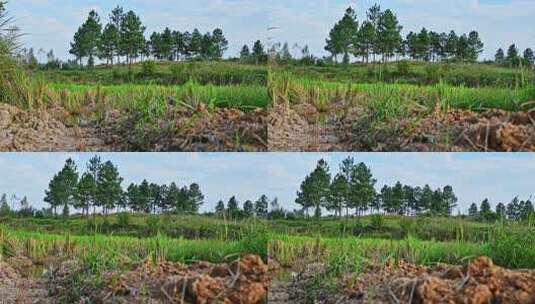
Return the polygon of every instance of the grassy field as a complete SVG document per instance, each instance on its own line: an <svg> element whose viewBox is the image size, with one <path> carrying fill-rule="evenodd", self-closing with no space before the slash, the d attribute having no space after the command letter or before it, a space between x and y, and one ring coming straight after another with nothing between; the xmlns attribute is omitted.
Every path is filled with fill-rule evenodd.
<svg viewBox="0 0 535 304"><path fill-rule="evenodd" d="M237 63L223 62L144 63L131 66L99 66L92 69L68 70L30 71L30 75L22 88L14 87L9 91L25 93L5 96L4 102L26 108L54 105L61 105L68 109L80 108L90 103L100 106L104 105L119 110L127 109L142 110L156 114L162 113L167 105L187 106L192 107L202 102L214 107L230 107L245 110L267 106L269 100L265 86L267 77L266 67L243 65ZM13 71L13 77L22 73Z"/></svg>
<svg viewBox="0 0 535 304"><path fill-rule="evenodd" d="M410 236L424 240L437 241L460 241L479 242L488 241L496 229L497 224L481 222L461 218L417 217L387 216L367 216L359 218L347 218L341 219L332 217L319 220L274 220L269 222L270 231L280 234L287 235L313 237L319 235L332 238L339 237L358 237L400 240ZM513 234L526 234L534 231L535 225L505 222L502 227Z"/></svg>
<svg viewBox="0 0 535 304"><path fill-rule="evenodd" d="M164 235L171 238L181 238L193 240L200 239L235 240L243 239L253 235L262 234L266 229L266 223L260 220L226 221L218 218L205 216L186 216L166 215L154 216L130 214L123 213L119 215L101 216L92 217L72 216L66 219L60 218L16 218L10 217L1 219L4 226L17 231L38 232L48 234L67 234L81 236L95 234L134 237L150 237L158 235Z"/></svg>
<svg viewBox="0 0 535 304"><path fill-rule="evenodd" d="M288 66L280 67L279 70L290 72L295 76L326 81L360 83L374 83L378 82L423 85L435 84L441 81L454 86L477 87L490 87L513 88L522 86L535 80L534 74L528 69L519 69L480 63L473 64L467 63L431 63L402 61L384 64L353 64L348 66L340 65L316 66Z"/></svg>
<svg viewBox="0 0 535 304"><path fill-rule="evenodd" d="M190 81L194 81L204 85L208 84L217 85L254 85L265 86L267 82L267 70L266 66L258 65L250 65L227 61L203 62L190 61L192 62L154 62L135 64L129 66L125 65L106 66L102 65L91 69L36 71L31 72L35 78L43 78L48 82L87 84L122 84L126 83L147 84L176 85L181 85Z"/></svg>
<svg viewBox="0 0 535 304"><path fill-rule="evenodd" d="M508 111L517 111L530 109L533 105L531 101L535 100L535 87L529 86L519 88L489 87L479 87L455 86L443 81L435 84L425 85L380 82L372 83L356 83L318 79L309 76L299 77L286 72L275 77L270 88L272 95L279 101L287 101L291 103L306 102L312 103L320 110L328 110L329 104L338 101L343 101L367 107L377 114L378 118L390 118L404 116L415 110L433 111L437 106L443 109L455 108L479 111L490 109L500 109Z"/></svg>

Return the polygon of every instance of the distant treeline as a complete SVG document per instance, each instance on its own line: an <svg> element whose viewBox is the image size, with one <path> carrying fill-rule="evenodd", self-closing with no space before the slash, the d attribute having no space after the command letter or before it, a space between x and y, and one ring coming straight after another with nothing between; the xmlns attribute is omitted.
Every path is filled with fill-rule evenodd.
<svg viewBox="0 0 535 304"><path fill-rule="evenodd" d="M181 187L174 182L168 185L152 183L145 180L138 184L132 183L124 190L122 185L123 179L119 173L117 166L110 161L102 162L99 156L94 156L89 161L84 172L79 172L76 164L72 159L68 159L61 171L53 176L45 193L44 201L49 204L49 208L37 211L33 208L26 196L19 200L15 197L10 198L13 204L19 204L17 212L9 205L6 193L0 196L0 216L16 213L21 216L56 216L60 210L62 215L69 216L71 209L79 210L86 215L99 212L106 214L113 212L128 211L151 214L169 213L174 214L198 214L205 198L198 184L194 183L188 186ZM262 195L259 199L254 202L247 200L242 207L235 197L231 197L226 206L222 199L218 202L214 211L208 214L214 214L222 218L233 219L252 217L267 218L281 213L277 198L270 201L266 195Z"/></svg>
<svg viewBox="0 0 535 304"><path fill-rule="evenodd" d="M403 27L399 22L397 16L392 10L388 9L383 11L379 5L375 4L366 12L367 18L360 23L354 10L351 6L346 10L345 15L333 26L326 41L325 49L332 55L325 60L333 59L336 63L341 55L344 63L349 63L352 56L366 63L378 61L386 62L394 58L398 60L410 60L433 62L443 61L476 62L484 49L484 45L477 30L466 33L458 34L454 31L440 33L423 28L418 32L409 32L404 38L401 34ZM521 57L517 48L513 43L505 57L503 49L498 50L495 61L500 64L504 64L517 66L521 63L532 66L534 62L534 57L532 48L526 49ZM291 54L288 44L286 43L272 51L275 60L284 63L295 61ZM312 64L326 61L315 58L310 52L309 48L306 46L301 49L302 56L299 62L305 64Z"/></svg>
<svg viewBox="0 0 535 304"><path fill-rule="evenodd" d="M137 14L133 11L124 12L123 7L115 7L109 16L109 21L105 26L101 22L100 17L96 11L90 11L87 19L77 30L71 43L70 53L76 57L78 62L81 66L85 57L89 66L94 65L95 59L97 57L109 64L120 63L123 57L127 63L131 63L139 58L142 60L149 59L174 61L184 59L197 59L212 60L221 59L228 48L228 42L225 37L222 29L217 28L210 32L203 34L197 29L182 32L166 27L163 32L153 32L147 40L145 36L146 28ZM245 58L242 50L242 59L258 63L267 60L267 55L260 40L254 42L253 51ZM244 46L244 50L249 48Z"/></svg>
<svg viewBox="0 0 535 304"><path fill-rule="evenodd" d="M458 200L451 185L447 185L442 188L433 189L428 185L421 187L416 187L405 185L398 181L394 186L385 185L378 192L375 187L377 182L368 166L363 163L356 163L353 157L348 157L341 163L338 174L332 177L328 163L324 160L320 160L313 172L306 176L297 193L296 203L302 207L304 213L308 216L310 208L314 210L314 215L319 218L322 214L322 210L328 210L338 216L349 215L350 211L357 216L372 213L398 215L415 215L450 216L457 205ZM479 211L476 204L472 205L468 215L476 219L485 220L507 219L515 221L527 220L535 215L531 201L520 201L516 198L506 207L501 203L497 205L496 212L492 211L488 198L484 200Z"/></svg>

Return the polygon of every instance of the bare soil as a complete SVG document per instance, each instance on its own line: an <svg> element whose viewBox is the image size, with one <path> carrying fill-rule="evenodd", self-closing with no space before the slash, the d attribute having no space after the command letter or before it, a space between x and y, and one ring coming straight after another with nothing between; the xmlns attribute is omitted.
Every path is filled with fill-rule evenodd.
<svg viewBox="0 0 535 304"><path fill-rule="evenodd" d="M126 151L139 150L187 152L217 152L238 151L255 152L267 150L267 137L266 110L262 109L246 112L235 109L221 108L209 110L205 108L204 104L200 104L195 110L182 107L172 108L161 118L152 123L141 126L138 124L140 117L134 113L127 115L122 115L118 113L109 116L104 123L106 132L121 149Z"/></svg>
<svg viewBox="0 0 535 304"><path fill-rule="evenodd" d="M483 151L514 152L535 151L535 112L509 112L498 110L490 110L482 113L465 110L452 109L445 112L438 109L429 114L415 112L408 117L393 121L377 121L374 114L356 106L346 105L342 102L330 104L329 108L320 112L312 104L306 103L291 105L281 103L272 107L268 120L268 139L270 151L365 151L442 152L478 152Z"/></svg>
<svg viewBox="0 0 535 304"><path fill-rule="evenodd" d="M229 264L213 264L205 262L201 262L186 266L180 263L160 262L155 263L150 260L129 271L116 271L104 274L104 288L81 291L85 294L85 301L92 303L223 303L258 304L266 300L269 281L267 274L267 266L259 256L249 255ZM69 293L71 273L78 268L72 265L61 267L54 271L52 282L55 287L53 294L60 296Z"/></svg>
<svg viewBox="0 0 535 304"><path fill-rule="evenodd" d="M535 302L535 270L510 270L496 266L488 257L479 257L466 266L455 266L441 265L429 267L402 262L388 264L384 266L370 266L359 274L348 274L341 278L338 290L331 290L327 289L316 291L317 303L405 303L412 304L429 303L470 304L505 303L531 304ZM307 286L311 286L311 281L325 270L325 266L321 264L310 264L301 271L295 274L289 290L291 303L306 303Z"/></svg>
<svg viewBox="0 0 535 304"><path fill-rule="evenodd" d="M104 274L103 281L98 288L89 284L76 288L72 284L74 278L78 278L84 266L79 264L75 261L66 261L54 266L49 267L42 276L27 276L23 274L26 268L16 263L0 263L0 303L5 304L56 303L72 301L72 294L81 295L80 303L200 303L251 304L264 303L267 297L268 288L270 281L268 275L268 267L259 256L248 255L232 263L226 264L212 264L205 262L200 262L187 266L179 263L161 262L155 263L149 260L129 271L115 271Z"/></svg>
<svg viewBox="0 0 535 304"><path fill-rule="evenodd" d="M0 151L25 151L36 152L59 151L98 151L111 149L97 129L93 127L68 126L57 117L63 113L62 109L36 110L23 110L16 107L5 104L0 104Z"/></svg>
<svg viewBox="0 0 535 304"><path fill-rule="evenodd" d="M12 258L5 262L0 262L0 303L5 304L48 304L54 303L48 293L47 283L45 279L39 278L35 278L26 272L33 266L32 262L28 259L18 257L20 258Z"/></svg>
<svg viewBox="0 0 535 304"><path fill-rule="evenodd" d="M142 123L139 113L120 113L116 111L108 111L98 119L92 118L92 108L83 109L82 113L68 113L65 109L59 108L32 110L26 110L0 103L0 151L25 151L32 152L55 151L85 151L89 152L106 151L171 151L175 152L190 151L266 151L267 145L266 110L247 112L234 109L224 109L208 110L202 106L197 109L189 109L174 107L157 121ZM76 118L77 123L65 123Z"/></svg>

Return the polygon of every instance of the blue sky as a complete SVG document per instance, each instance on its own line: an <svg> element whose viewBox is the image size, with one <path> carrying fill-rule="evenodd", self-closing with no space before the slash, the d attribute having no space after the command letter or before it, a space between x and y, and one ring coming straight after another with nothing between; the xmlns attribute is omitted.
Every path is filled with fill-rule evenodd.
<svg viewBox="0 0 535 304"><path fill-rule="evenodd" d="M116 1L94 0L11 0L8 6L17 23L28 35L25 39L26 46L47 49L53 48L60 57L67 58L69 43L78 26L82 23L90 9L96 9L105 21L112 7L119 5L137 12L148 27L148 31L161 30L166 26L183 31L197 27L204 32L222 26L231 44L227 55L236 56L244 43L250 44L258 38L268 44L278 41L286 41L300 45L309 44L313 52L319 55L323 53L324 42L332 25L342 16L346 8L350 5L357 9L360 20L364 18L366 9L377 1L384 9L389 8L396 11L406 33L411 30L420 30L423 26L436 31L448 31L452 29L458 32L468 32L474 29L478 29L486 45L485 57L492 58L498 47L506 47L515 42L522 50L528 47L535 48L535 30L532 19L535 14L535 1L531 0L370 0L272 0L268 1L252 0L158 0L148 1L142 0ZM279 30L268 32L267 27L279 26Z"/></svg>
<svg viewBox="0 0 535 304"><path fill-rule="evenodd" d="M235 194L241 203L248 199L254 200L264 193L271 197L278 197L287 209L297 208L293 203L301 181L313 169L320 158L328 160L332 172L336 171L342 159L350 155L346 153L197 153L142 153L110 154L104 153L100 155L103 160L111 160L118 165L121 174L125 179L124 188L131 182L139 182L145 178L152 182L163 183L177 182L182 185L197 182L207 197L203 210L211 210L220 198L227 200ZM515 195L526 199L535 193L533 174L535 170L535 154L498 154L412 153L359 153L353 155L357 161L362 161L370 166L374 175L378 180L378 189L385 184L393 184L397 181L415 186L429 184L433 187L452 185L459 199L459 208L465 212L471 202L479 202L488 197L495 206L499 202L509 202ZM16 194L19 198L26 194L34 206L41 207L45 206L42 200L50 178L61 169L66 159L70 157L77 162L79 169L84 168L84 164L93 154L79 153L2 153L0 159L0 193Z"/></svg>

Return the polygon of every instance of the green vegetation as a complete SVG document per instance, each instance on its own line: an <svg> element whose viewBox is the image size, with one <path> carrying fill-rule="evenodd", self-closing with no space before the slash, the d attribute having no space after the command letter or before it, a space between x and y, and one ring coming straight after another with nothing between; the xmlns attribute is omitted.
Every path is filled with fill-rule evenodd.
<svg viewBox="0 0 535 304"><path fill-rule="evenodd" d="M249 65L231 61L202 61L170 62L154 62L148 61L143 63L126 66L121 65L111 66L97 66L91 69L38 70L34 72L35 78L44 78L47 82L62 83L114 85L127 83L138 84L182 85L190 81L205 85L252 85L265 86L267 81L267 71L265 66Z"/></svg>

